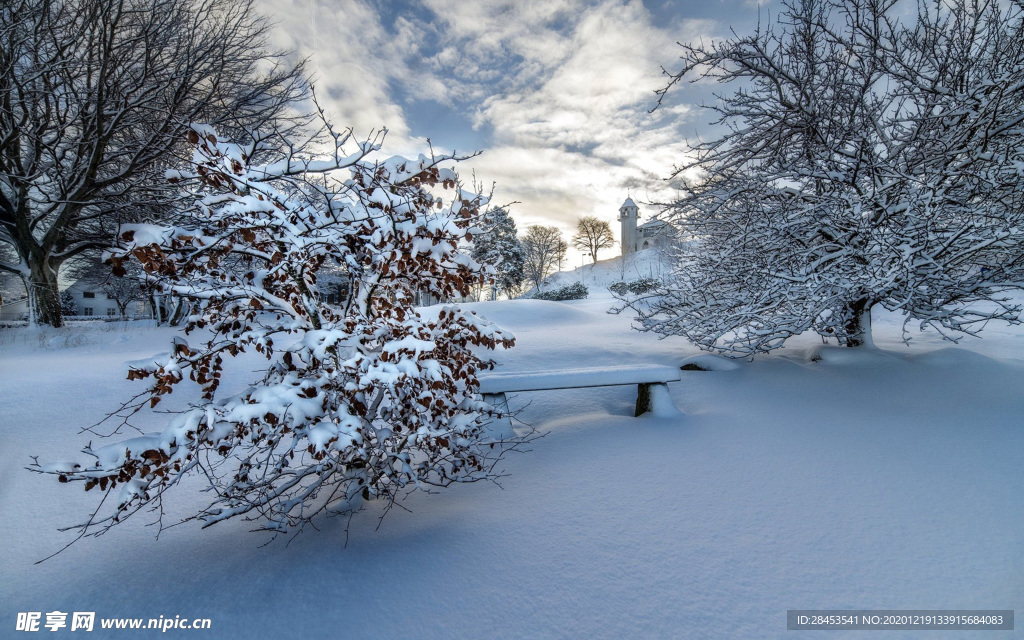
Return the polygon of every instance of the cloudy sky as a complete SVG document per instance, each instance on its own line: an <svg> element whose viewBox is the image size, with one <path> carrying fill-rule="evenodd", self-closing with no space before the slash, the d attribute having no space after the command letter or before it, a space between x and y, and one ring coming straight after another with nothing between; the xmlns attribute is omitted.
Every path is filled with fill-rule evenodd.
<svg viewBox="0 0 1024 640"><path fill-rule="evenodd" d="M521 230L531 224L557 224L569 239L580 216L595 215L610 222L618 235L617 211L629 192L638 202L671 198L670 174L685 152L684 140L705 131L712 114L699 108L715 87L687 85L672 91L663 107L650 114L656 91L668 82L660 69L677 67L679 42L726 35L731 26L742 32L767 15L772 4L753 0L545 0L528 2L501 0L262 0L261 8L276 22L278 42L309 58L318 95L336 126L352 126L359 135L384 126L390 131L385 150L407 154L425 150L428 137L438 150L483 153L458 168L465 178L474 170L478 180L496 184L495 203L518 202L510 209ZM657 210L641 205L643 219ZM602 259L617 254L606 250Z"/></svg>

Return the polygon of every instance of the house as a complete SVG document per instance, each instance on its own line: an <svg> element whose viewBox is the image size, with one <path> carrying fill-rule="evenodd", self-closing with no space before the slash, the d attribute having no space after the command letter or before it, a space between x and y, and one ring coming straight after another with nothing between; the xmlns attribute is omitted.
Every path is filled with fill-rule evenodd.
<svg viewBox="0 0 1024 640"><path fill-rule="evenodd" d="M118 282L110 287L84 279L80 279L62 291L61 298L65 316L73 318L120 318L122 304L124 308L124 316L130 318L150 317L150 310L137 285L130 281ZM0 296L0 321L25 321L29 315L29 298L23 294L19 296Z"/></svg>
<svg viewBox="0 0 1024 640"><path fill-rule="evenodd" d="M86 279L80 279L65 289L63 294L64 298L74 305L75 309L74 314L67 314L82 317L121 317L119 302L124 306L124 317L141 317L149 315L146 302L138 290L137 286L132 289L126 288L109 288L100 283L93 282Z"/></svg>

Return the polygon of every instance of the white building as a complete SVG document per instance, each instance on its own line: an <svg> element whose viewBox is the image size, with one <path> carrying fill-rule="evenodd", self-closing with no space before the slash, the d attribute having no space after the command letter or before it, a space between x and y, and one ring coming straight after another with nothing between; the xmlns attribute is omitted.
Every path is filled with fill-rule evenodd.
<svg viewBox="0 0 1024 640"><path fill-rule="evenodd" d="M28 298L23 296L16 298L0 298L0 321L19 321L28 316Z"/></svg>
<svg viewBox="0 0 1024 640"><path fill-rule="evenodd" d="M639 214L639 207L628 197L620 208L618 219L621 225L621 254L625 255L649 248L662 246L669 242L672 234L671 226L661 220L650 220L638 226Z"/></svg>
<svg viewBox="0 0 1024 640"><path fill-rule="evenodd" d="M64 293L70 296L76 307L76 315L83 317L120 317L116 296L106 292L101 284L90 282L84 279L80 279L65 289ZM126 305L125 313L126 317L141 317L147 315L146 302L141 298L132 300Z"/></svg>
<svg viewBox="0 0 1024 640"><path fill-rule="evenodd" d="M65 316L83 318L115 318L121 316L116 295L107 292L101 284L80 279L62 291L62 299L70 298L74 305L75 311ZM29 317L29 302L27 297L23 294L16 297L0 298L0 321L23 321ZM129 318L142 318L151 315L146 301L137 294L126 290L126 295L134 298L127 301L124 315Z"/></svg>
<svg viewBox="0 0 1024 640"><path fill-rule="evenodd" d="M637 227L639 212L637 205L628 197L620 208L618 219L621 225L620 234L621 255L626 255L636 251Z"/></svg>

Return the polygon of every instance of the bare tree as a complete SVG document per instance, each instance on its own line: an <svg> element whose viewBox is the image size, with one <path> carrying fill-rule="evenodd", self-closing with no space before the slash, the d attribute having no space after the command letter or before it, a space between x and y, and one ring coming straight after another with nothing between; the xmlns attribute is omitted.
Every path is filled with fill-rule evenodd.
<svg viewBox="0 0 1024 640"><path fill-rule="evenodd" d="M608 222L592 216L580 217L577 226L577 232L572 239L572 246L591 256L594 264L596 264L599 249L614 247L615 240L612 230Z"/></svg>
<svg viewBox="0 0 1024 640"><path fill-rule="evenodd" d="M138 279L126 277L111 277L104 281L102 287L104 292L108 298L114 301L122 318L128 317L127 311L130 304L144 299L143 291Z"/></svg>
<svg viewBox="0 0 1024 640"><path fill-rule="evenodd" d="M1024 150L1024 8L994 1L948 0L919 3L916 16L902 13L907 4L895 0L787 1L777 21L751 35L684 47L683 68L668 87L684 78L743 83L714 106L726 128L722 137L694 146L696 159L679 169L705 175L672 207L674 224L697 239L697 251L681 260L670 283L638 305L644 329L687 336L701 346L746 355L779 347L790 337L811 329L849 346L871 345L871 311L876 305L904 314L907 323L933 327L948 337L974 333L993 318L1016 322L1021 310L1005 293L1024 284L1024 186L1021 178Z"/></svg>
<svg viewBox="0 0 1024 640"><path fill-rule="evenodd" d="M523 272L526 279L531 282L539 289L545 278L559 269L564 259L568 247L562 236L561 232L557 227L549 226L532 225L527 228L527 232L521 239L521 244L523 251Z"/></svg>
<svg viewBox="0 0 1024 640"><path fill-rule="evenodd" d="M176 163L173 152L179 149L190 121L214 122L230 129L262 127L282 115L288 104L305 93L300 67L286 64L283 54L267 49L268 22L254 13L250 0L15 0L0 5L0 242L13 249L16 260L0 261L0 269L19 275L26 284L35 321L58 326L62 323L58 294L58 275L64 263L108 244L119 221L156 216L181 196L163 181L163 171Z"/></svg>

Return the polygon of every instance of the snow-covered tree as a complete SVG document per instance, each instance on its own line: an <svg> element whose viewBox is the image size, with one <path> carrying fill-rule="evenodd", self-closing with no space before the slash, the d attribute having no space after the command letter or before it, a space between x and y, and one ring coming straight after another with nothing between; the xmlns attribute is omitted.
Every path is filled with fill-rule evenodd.
<svg viewBox="0 0 1024 640"><path fill-rule="evenodd" d="M545 278L559 269L564 260L568 246L564 240L560 231L557 227L551 226L531 225L520 240L524 256L524 277L539 289Z"/></svg>
<svg viewBox="0 0 1024 640"><path fill-rule="evenodd" d="M613 247L615 242L613 233L608 222L592 216L584 216L579 219L577 226L577 232L572 239L572 245L582 252L592 257L593 263L596 264L598 252L600 249Z"/></svg>
<svg viewBox="0 0 1024 640"><path fill-rule="evenodd" d="M178 193L169 189L161 174L174 159L190 121L212 122L255 129L280 120L285 108L304 92L301 71L268 46L269 24L254 11L251 0L7 0L0 4L0 244L12 250L0 252L0 269L17 274L26 285L35 322L61 326L58 281L63 265L109 244L119 222L149 218L169 209Z"/></svg>
<svg viewBox="0 0 1024 640"><path fill-rule="evenodd" d="M494 285L511 298L516 296L522 287L524 277L524 253L518 238L518 233L515 221L509 214L506 208L498 207L486 212L480 233L473 238L472 257L479 263L494 269Z"/></svg>
<svg viewBox="0 0 1024 640"><path fill-rule="evenodd" d="M328 131L334 152L323 157L301 152L282 139L270 164L250 164L259 148L266 156L271 139L241 145L224 142L210 126L195 126L188 135L195 148L194 169L169 173L169 179L188 188L196 203L185 223L174 227L130 223L119 230L120 245L106 255L118 273L137 261L159 289L194 303L184 334L196 332L200 338L174 337L170 352L131 365L128 378L149 381L149 388L120 411L122 417L156 405L176 388L194 385L200 398L184 410L173 412L163 431L84 451L94 460L37 467L90 490L98 486L110 510L98 512L77 528L82 535L105 530L144 508L158 509L166 493L186 476L198 477L210 488L210 506L191 517L207 526L236 516L256 520L261 530L275 532L302 527L320 514L352 514L367 499L395 500L402 492L494 477L492 465L503 450L487 427L495 411L478 392L478 373L493 367L480 352L514 345L513 337L474 312L447 305L432 315L423 315L412 304L418 292L452 300L484 278L484 270L458 247L478 222L486 198L464 191L454 170L441 166L453 156L369 161L379 153L382 135L351 147L350 135ZM225 360L250 350L269 360L265 373L252 386L221 391ZM348 282L341 304L324 304L317 279L326 264L345 264Z"/></svg>
<svg viewBox="0 0 1024 640"><path fill-rule="evenodd" d="M702 346L745 355L777 348L792 336L811 329L850 346L871 345L870 313L877 305L904 314L907 322L936 328L948 337L974 333L992 319L1017 321L1020 309L1004 294L1023 283L1024 232L1024 8L1004 3L967 0L920 2L917 14L904 14L907 4L892 0L801 0L786 3L777 20L750 35L683 47L683 68L672 80L712 78L741 85L713 106L725 133L694 147L694 159L678 170L702 176L671 209L672 222L697 240L695 253L683 257L671 282L638 305L643 328L665 334L683 334Z"/></svg>

